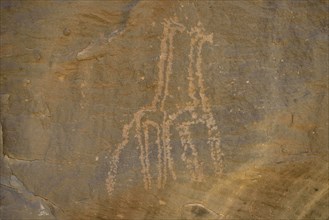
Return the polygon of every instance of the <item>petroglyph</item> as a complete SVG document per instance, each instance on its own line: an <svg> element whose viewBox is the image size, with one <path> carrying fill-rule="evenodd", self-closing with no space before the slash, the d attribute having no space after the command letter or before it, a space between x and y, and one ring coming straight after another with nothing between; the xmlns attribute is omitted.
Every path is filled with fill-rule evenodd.
<svg viewBox="0 0 329 220"><path fill-rule="evenodd" d="M111 194L114 189L120 156L122 151L128 143L131 132L134 132L134 136L138 143L139 157L142 168L141 172L143 176L144 188L151 189L154 180L158 188L163 188L170 177L174 180L177 178L174 167L174 161L171 154L172 150L172 146L170 137L174 128L178 132L183 150L181 157L191 175L193 181L200 182L204 181L203 165L199 158L199 153L197 148L193 142L191 130L193 126L205 125L207 129L207 143L210 147L210 155L213 161L213 167L216 174L220 174L223 168L223 164L222 160L223 156L220 145L220 135L208 100L206 94L206 90L202 70L202 50L205 43L212 44L213 38L212 34L206 34L204 29L201 23L194 27L189 32L184 25L178 22L174 17L170 19L165 19L163 23L163 36L160 45L160 56L158 64L158 83L155 96L151 104L142 108L134 114L132 121L123 127L122 136L122 141L113 152L113 156L110 162L110 168L106 182L108 193ZM170 113L166 110L165 105L169 92L169 83L173 74L174 46L174 37L178 34L187 34L190 38L190 50L188 56L189 61L188 72L188 95L191 101L174 113ZM157 179L153 180L150 171L151 167L149 155L150 153L150 130L156 131L157 162L156 166L157 170Z"/></svg>

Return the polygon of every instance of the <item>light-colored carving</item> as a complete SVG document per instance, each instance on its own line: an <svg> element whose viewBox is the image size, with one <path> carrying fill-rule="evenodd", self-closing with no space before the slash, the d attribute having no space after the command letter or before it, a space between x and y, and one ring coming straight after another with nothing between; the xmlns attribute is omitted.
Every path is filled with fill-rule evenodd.
<svg viewBox="0 0 329 220"><path fill-rule="evenodd" d="M156 132L156 143L158 150L157 161L157 188L163 188L169 176L175 180L176 176L174 168L174 161L171 153L172 147L170 143L171 129L177 129L183 149L183 153L181 157L190 173L193 181L200 182L204 181L203 167L202 163L199 159L198 149L193 143L191 131L191 127L200 124L206 125L208 132L208 139L207 143L210 147L211 156L216 174L220 174L223 168L222 157L223 157L220 146L220 135L213 116L209 102L206 95L202 70L202 59L201 52L205 43L212 43L213 36L205 33L201 23L187 32L191 38L189 55L188 80L188 96L192 99L186 106L174 113L169 114L165 107L165 103L169 93L169 87L170 77L173 73L173 64L174 36L178 33L182 33L187 29L174 18L172 19L166 19L163 23L163 36L160 46L160 57L158 65L158 84L155 95L151 105L142 108L134 114L132 121L123 127L122 136L122 141L113 152L113 156L110 162L110 168L106 182L109 195L113 191L121 152L129 141L130 132L134 129L136 138L138 143L139 157L142 168L141 172L143 176L144 189L152 189L152 177L150 171L151 164L149 158L150 148L149 131L153 128ZM187 118L181 116L184 114L190 116Z"/></svg>

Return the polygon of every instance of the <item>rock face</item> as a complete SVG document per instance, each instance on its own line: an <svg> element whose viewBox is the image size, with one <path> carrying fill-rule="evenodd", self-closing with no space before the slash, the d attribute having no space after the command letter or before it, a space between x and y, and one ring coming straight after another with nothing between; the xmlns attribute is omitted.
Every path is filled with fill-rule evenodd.
<svg viewBox="0 0 329 220"><path fill-rule="evenodd" d="M322 1L122 1L21 1L1 0L1 7L1 197L0 219L240 219L329 219L328 152L328 1Z"/></svg>

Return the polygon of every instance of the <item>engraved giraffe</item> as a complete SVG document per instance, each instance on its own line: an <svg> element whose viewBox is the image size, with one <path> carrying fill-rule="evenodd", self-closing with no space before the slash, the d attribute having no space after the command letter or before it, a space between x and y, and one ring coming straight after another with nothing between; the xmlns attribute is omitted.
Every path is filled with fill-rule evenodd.
<svg viewBox="0 0 329 220"><path fill-rule="evenodd" d="M160 57L158 65L158 83L155 96L151 104L144 107L135 113L132 121L123 127L122 140L113 153L107 180L107 187L109 194L113 191L121 152L128 143L131 130L135 127L136 137L140 153L139 157L142 167L143 180L145 189L150 189L152 186L152 178L150 172L150 168L149 153L150 149L149 142L149 129L155 129L156 133L156 144L158 148L157 163L158 176L157 177L157 184L158 188L163 188L169 174L175 181L176 177L174 169L174 162L171 153L170 135L174 125L178 131L183 149L183 153L181 156L191 174L193 181L201 182L203 179L202 165L198 158L198 152L192 141L190 128L194 125L201 124L207 125L208 133L208 143L211 148L211 157L213 161L216 174L221 173L223 168L222 161L223 154L221 153L220 142L220 136L207 98L205 94L205 88L201 65L202 61L201 53L204 43L212 43L212 35L207 35L200 23L188 32L191 37L189 58L188 77L188 94L192 101L184 108L174 113L170 114L165 110L165 102L168 95L168 85L173 71L172 67L173 59L173 47L174 36L178 33L182 33L186 28L174 19L166 19L163 23L163 36L160 46ZM182 115L189 115L188 119L183 119Z"/></svg>

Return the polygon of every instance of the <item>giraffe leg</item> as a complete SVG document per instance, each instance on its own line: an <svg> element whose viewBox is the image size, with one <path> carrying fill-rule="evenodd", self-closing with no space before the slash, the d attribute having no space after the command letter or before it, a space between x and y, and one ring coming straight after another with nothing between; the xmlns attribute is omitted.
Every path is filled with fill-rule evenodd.
<svg viewBox="0 0 329 220"><path fill-rule="evenodd" d="M203 173L202 166L198 158L198 153L196 148L192 141L191 133L189 129L189 126L195 123L191 122L187 122L182 124L179 126L179 133L181 141L184 151L181 157L184 162L185 162L187 167L190 171L192 176L192 179L197 182L202 182L203 178Z"/></svg>
<svg viewBox="0 0 329 220"><path fill-rule="evenodd" d="M142 172L143 175L144 187L147 191L148 190L150 186L150 181L148 165L148 159L147 161L148 156L146 150L146 146L144 145L141 121L139 117L138 123L136 123L136 135L138 142L140 153L139 157L141 162L142 168L141 172ZM144 137L148 138L148 134Z"/></svg>

